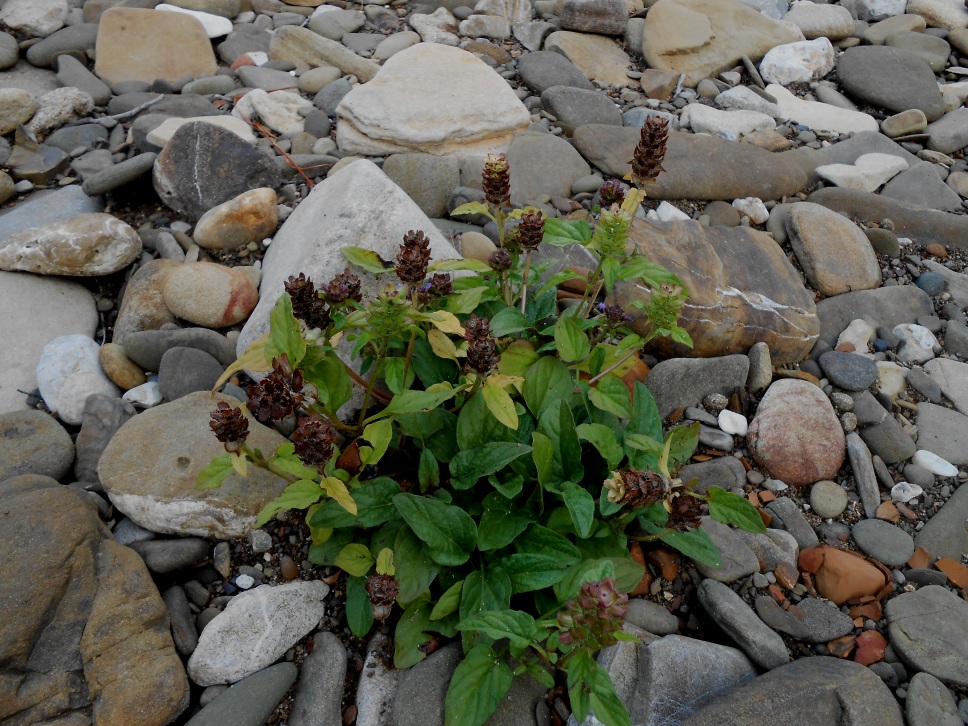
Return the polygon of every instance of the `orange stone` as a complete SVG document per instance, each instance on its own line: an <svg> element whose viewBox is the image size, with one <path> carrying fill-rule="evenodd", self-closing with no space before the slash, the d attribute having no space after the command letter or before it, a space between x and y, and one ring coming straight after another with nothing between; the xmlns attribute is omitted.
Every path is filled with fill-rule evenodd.
<svg viewBox="0 0 968 726"><path fill-rule="evenodd" d="M948 253L946 247L938 243L930 243L925 246L925 251L932 256L943 259L947 257Z"/></svg>
<svg viewBox="0 0 968 726"><path fill-rule="evenodd" d="M776 497L775 493L765 490L757 493L759 499L763 504L767 504L771 502L775 501Z"/></svg>
<svg viewBox="0 0 968 726"><path fill-rule="evenodd" d="M749 492L747 495L748 501L755 507L760 507L760 502L757 492Z"/></svg>
<svg viewBox="0 0 968 726"><path fill-rule="evenodd" d="M901 502L896 502L896 507L899 513L907 519L911 521L917 521L919 518L917 514Z"/></svg>
<svg viewBox="0 0 968 726"><path fill-rule="evenodd" d="M888 643L882 634L875 630L868 630L856 637L857 651L853 659L862 665L868 666L879 661L883 660Z"/></svg>
<svg viewBox="0 0 968 726"><path fill-rule="evenodd" d="M630 396L634 394L634 386L636 382L640 382L644 383L651 369L648 365L644 363L637 354L633 359L633 366L620 378L629 390Z"/></svg>
<svg viewBox="0 0 968 726"><path fill-rule="evenodd" d="M779 584L788 589L793 589L799 580L799 573L793 565L789 562L784 561L773 571Z"/></svg>
<svg viewBox="0 0 968 726"><path fill-rule="evenodd" d="M860 556L845 550L828 547L822 547L823 562L814 575L815 587L819 593L839 606L846 601L868 595L876 595L886 584L885 576L881 571Z"/></svg>
<svg viewBox="0 0 968 726"><path fill-rule="evenodd" d="M822 565L824 558L823 549L820 547L812 547L801 551L798 564L800 568L808 572L813 573L817 572Z"/></svg>
<svg viewBox="0 0 968 726"><path fill-rule="evenodd" d="M678 554L671 550L664 547L657 547L649 550L646 554L646 559L652 564L659 568L661 577L666 580L671 582L678 576L680 569L679 558Z"/></svg>
<svg viewBox="0 0 968 726"><path fill-rule="evenodd" d="M929 566L931 561L931 554L921 546L916 546L915 550L910 559L908 560L907 565L912 568L925 568Z"/></svg>
<svg viewBox="0 0 968 726"><path fill-rule="evenodd" d="M968 589L968 569L952 558L941 558L934 563L935 568L943 572L954 585L963 590Z"/></svg>
<svg viewBox="0 0 968 726"><path fill-rule="evenodd" d="M850 617L861 620L857 627L862 627L864 619L869 619L875 621L879 621L883 616L883 609L880 602L874 601L851 607L849 613Z"/></svg>
<svg viewBox="0 0 968 726"><path fill-rule="evenodd" d="M877 507L876 512L876 517L879 519L889 521L895 523L899 521L900 515L896 507L892 501L886 501Z"/></svg>
<svg viewBox="0 0 968 726"><path fill-rule="evenodd" d="M844 659L847 658L855 647L855 637L848 635L831 641L827 644L830 655Z"/></svg>

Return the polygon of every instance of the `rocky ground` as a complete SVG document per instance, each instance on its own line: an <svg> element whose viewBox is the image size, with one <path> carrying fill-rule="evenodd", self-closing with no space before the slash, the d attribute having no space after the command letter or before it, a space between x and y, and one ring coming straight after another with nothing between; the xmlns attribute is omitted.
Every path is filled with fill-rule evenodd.
<svg viewBox="0 0 968 726"><path fill-rule="evenodd" d="M194 487L196 473L221 449L207 427L211 385L266 325L285 278L300 271L324 281L343 268L339 247L356 243L391 257L408 228L428 233L435 257L487 257L497 230L448 213L480 192L481 154L506 150L512 171L512 203L575 219L586 215L603 180L624 177L644 119L661 114L673 127L665 163L631 236L643 251L681 276L691 294L682 314L699 359L679 349L656 350L647 382L664 416L701 421L703 446L682 476L743 492L771 520L767 535L751 535L707 520L703 525L724 553L721 569L703 568L659 547L643 554L649 570L631 603L626 626L642 638L600 654L636 724L968 724L968 341L968 160L968 12L961 0L841 0L840 4L754 0L503 0L319 4L319 0L0 0L0 399L0 721L6 723L383 725L442 724L443 695L461 651L450 643L405 673L387 668L385 632L362 644L345 627L340 573L309 561L309 531L295 512L254 531L255 514L285 483L260 471L204 493ZM521 680L489 725L563 724L570 716L563 695ZM273 449L287 433L252 423L254 444ZM241 378L225 386L219 400L244 398ZM574 252L559 263L587 264Z"/></svg>

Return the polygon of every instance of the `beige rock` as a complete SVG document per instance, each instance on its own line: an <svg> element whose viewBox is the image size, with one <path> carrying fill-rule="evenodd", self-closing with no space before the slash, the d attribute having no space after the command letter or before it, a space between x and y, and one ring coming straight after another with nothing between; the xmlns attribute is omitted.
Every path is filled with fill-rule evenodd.
<svg viewBox="0 0 968 726"><path fill-rule="evenodd" d="M454 153L477 154L505 150L513 137L530 124L530 113L503 79L492 69L474 55L463 50L437 44L422 43L401 51L388 59L376 77L368 83L356 86L345 96L337 108L337 143L341 149L352 154L379 155L404 152L423 152L441 155Z"/></svg>
<svg viewBox="0 0 968 726"><path fill-rule="evenodd" d="M302 131L304 127L304 116L300 115L299 111L307 112L314 109L313 103L293 91L280 90L269 93L258 88L251 91L237 101L232 114L241 119L258 119L272 130L282 134L292 134Z"/></svg>
<svg viewBox="0 0 968 726"><path fill-rule="evenodd" d="M37 108L37 102L27 91L17 88L2 88L0 92L0 136L8 134L15 130L19 125L27 123L34 114Z"/></svg>
<svg viewBox="0 0 968 726"><path fill-rule="evenodd" d="M43 38L63 27L69 11L69 6L66 0L7 0L0 11L0 22L7 27L27 35Z"/></svg>
<svg viewBox="0 0 968 726"><path fill-rule="evenodd" d="M202 24L193 17L178 13L165 13L142 9L115 7L104 12L100 19L96 47L95 73L110 84L128 80L138 80L150 83L158 79L174 81L187 77L198 78L205 74L214 74L218 68L211 43Z"/></svg>
<svg viewBox="0 0 968 726"><path fill-rule="evenodd" d="M489 255L497 249L493 241L481 232L464 232L461 236L461 253L463 257L476 260L487 264Z"/></svg>
<svg viewBox="0 0 968 726"><path fill-rule="evenodd" d="M15 193L15 185L12 179L6 172L0 171L0 204L2 204L12 197Z"/></svg>
<svg viewBox="0 0 968 726"><path fill-rule="evenodd" d="M865 234L850 220L822 206L806 202L792 204L787 219L787 229L790 241L809 281L822 294L830 296L852 291L879 287L882 281L879 265L872 247Z"/></svg>
<svg viewBox="0 0 968 726"><path fill-rule="evenodd" d="M948 30L962 29L968 27L968 9L963 3L956 0L909 0L906 9L907 13L919 15L924 18L928 26L942 28Z"/></svg>
<svg viewBox="0 0 968 726"><path fill-rule="evenodd" d="M556 51L564 55L580 69L589 80L596 80L603 84L618 86L637 85L627 74L631 61L629 57L614 40L603 36L565 31L558 31L549 35L545 42L544 49Z"/></svg>
<svg viewBox="0 0 968 726"><path fill-rule="evenodd" d="M165 120L147 134L146 138L149 143L160 148L164 148L178 129L185 124L193 122L201 122L219 126L232 132L244 140L254 143L256 139L250 125L243 120L234 116L224 115L220 116L207 116L183 118L172 117Z"/></svg>
<svg viewBox="0 0 968 726"><path fill-rule="evenodd" d="M207 328L222 328L244 322L258 303L258 290L246 276L237 273L231 268L208 262L194 262L181 265L172 270L167 277L163 290L163 300L168 310L177 317Z"/></svg>
<svg viewBox="0 0 968 726"><path fill-rule="evenodd" d="M379 65L356 54L338 42L330 40L307 29L290 25L281 27L274 32L270 45L269 55L272 60L288 60L298 65L307 64L313 67L320 66L333 66L339 68L343 73L356 75L363 83L370 81L380 69Z"/></svg>
<svg viewBox="0 0 968 726"><path fill-rule="evenodd" d="M109 214L87 213L66 220L28 229L8 237L0 243L0 269L50 275L91 276L108 274L119 271L137 259L143 249L139 236L129 225Z"/></svg>
<svg viewBox="0 0 968 726"><path fill-rule="evenodd" d="M910 14L903 14L887 18L870 26L863 34L863 39L868 43L874 45L885 45L886 38L897 31L907 31L920 32L926 29L926 24L924 18L918 15Z"/></svg>
<svg viewBox="0 0 968 726"><path fill-rule="evenodd" d="M182 263L166 259L155 259L140 267L131 278L125 288L113 334L113 342L122 345L126 335L135 332L160 329L164 324L176 324L176 318L166 307L163 298L164 284L170 272Z"/></svg>
<svg viewBox="0 0 968 726"><path fill-rule="evenodd" d="M273 234L278 223L278 210L275 191L270 188L260 188L245 192L231 200L215 207L204 214L196 225L193 236L196 243L203 249L216 250L236 249L247 245L251 242L260 242Z"/></svg>
<svg viewBox="0 0 968 726"><path fill-rule="evenodd" d="M748 56L755 62L759 61L767 51L778 45L802 40L802 34L792 25L771 19L738 0L660 0L649 10L643 30L643 54L651 68L686 74L686 84L693 87L702 79L712 77L735 66L743 56Z"/></svg>
<svg viewBox="0 0 968 726"><path fill-rule="evenodd" d="M123 347L114 343L106 343L99 348L99 361L104 372L111 381L120 388L125 391L145 383L147 379L143 371L127 357Z"/></svg>

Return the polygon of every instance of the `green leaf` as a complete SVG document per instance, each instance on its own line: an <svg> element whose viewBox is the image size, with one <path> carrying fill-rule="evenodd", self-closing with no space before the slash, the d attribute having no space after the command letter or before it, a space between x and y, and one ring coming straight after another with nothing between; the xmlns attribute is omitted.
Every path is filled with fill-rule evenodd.
<svg viewBox="0 0 968 726"><path fill-rule="evenodd" d="M683 328L677 325L673 325L670 332L670 337L672 341L689 347L693 347L693 342L688 332Z"/></svg>
<svg viewBox="0 0 968 726"><path fill-rule="evenodd" d="M226 453L215 457L200 471L196 479L196 488L202 490L206 489L219 488L223 482L229 475L233 473L233 467L230 455Z"/></svg>
<svg viewBox="0 0 968 726"><path fill-rule="evenodd" d="M640 582L645 572L645 568L634 561L626 553L621 556L605 557L590 559L585 559L569 568L564 578L554 586L554 591L560 602L564 602L577 596L581 584L586 581L595 581L604 579L598 575L609 567L612 571L612 576L616 578L616 587L623 592L629 592Z"/></svg>
<svg viewBox="0 0 968 726"><path fill-rule="evenodd" d="M485 443L477 448L462 451L455 455L450 464L450 469L452 484L455 489L467 489L474 485L479 478L501 471L512 461L531 452L531 447L520 443L504 442Z"/></svg>
<svg viewBox="0 0 968 726"><path fill-rule="evenodd" d="M486 611L474 617L462 619L457 627L458 631L475 631L482 632L496 640L508 638L513 649L523 650L531 643L536 631L535 619L530 615L518 610L506 609L501 611Z"/></svg>
<svg viewBox="0 0 968 726"><path fill-rule="evenodd" d="M395 572L393 560L394 560L393 552L390 548L384 547L379 550L376 561L376 573L380 575L386 575L393 576Z"/></svg>
<svg viewBox="0 0 968 726"><path fill-rule="evenodd" d="M721 568L721 560L719 551L712 539L703 529L696 528L685 532L672 532L661 537L663 541L695 561L713 568Z"/></svg>
<svg viewBox="0 0 968 726"><path fill-rule="evenodd" d="M303 373L305 381L315 386L319 393L319 401L333 412L337 411L352 397L353 387L352 381L342 361L334 351L328 351L322 354L320 348L309 348L306 355L300 364L300 369Z"/></svg>
<svg viewBox="0 0 968 726"><path fill-rule="evenodd" d="M638 380L634 385L633 408L633 414L627 425L626 434L642 434L658 441L663 439L661 418L653 396L648 388ZM655 469L658 463L658 456L654 456L644 451L627 451L630 466L640 470Z"/></svg>
<svg viewBox="0 0 968 726"><path fill-rule="evenodd" d="M554 356L544 356L528 369L523 390L523 396L528 407L537 418L541 417L547 408L562 399L570 400L573 392L574 384L571 376L566 366Z"/></svg>
<svg viewBox="0 0 968 726"><path fill-rule="evenodd" d="M335 559L341 551L343 547L352 541L354 534L351 530L336 530L327 540L321 543L311 544L308 556L309 560L315 564L323 566L331 566L335 565Z"/></svg>
<svg viewBox="0 0 968 726"><path fill-rule="evenodd" d="M402 615L397 625L394 636L395 649L394 654L394 666L398 669L404 669L415 665L426 658L426 654L419 647L431 641L432 637L426 633L430 626L430 609L429 602L425 599L421 599L409 606Z"/></svg>
<svg viewBox="0 0 968 726"><path fill-rule="evenodd" d="M432 559L443 566L459 566L467 561L476 544L477 533L475 524L468 514L459 507L446 504L435 498L400 493L393 498L394 503L401 515L421 540L427 544Z"/></svg>
<svg viewBox="0 0 968 726"><path fill-rule="evenodd" d="M537 431L532 433L532 456L536 467L538 482L544 489L554 492L560 491L554 471L554 460L555 454L554 445L549 437Z"/></svg>
<svg viewBox="0 0 968 726"><path fill-rule="evenodd" d="M621 270L622 265L615 257L607 256L602 260L601 271L604 282L604 286L606 293L610 293Z"/></svg>
<svg viewBox="0 0 968 726"><path fill-rule="evenodd" d="M429 587L436 577L440 567L430 558L424 545L408 526L404 525L398 531L394 546L394 562L399 589L398 600L401 604L413 602Z"/></svg>
<svg viewBox="0 0 968 726"><path fill-rule="evenodd" d="M676 285L682 286L682 281L677 276L661 265L655 263L643 256L636 256L623 262L618 274L618 279L625 281L637 281L651 288L658 287L663 284Z"/></svg>
<svg viewBox="0 0 968 726"><path fill-rule="evenodd" d="M539 358L539 355L527 344L521 341L515 341L502 352L499 365L499 371L505 375L525 377L528 370Z"/></svg>
<svg viewBox="0 0 968 726"><path fill-rule="evenodd" d="M374 251L355 246L345 246L341 248L342 255L352 264L374 274L382 274L393 270L394 266L390 263L386 262Z"/></svg>
<svg viewBox="0 0 968 726"><path fill-rule="evenodd" d="M482 551L495 550L508 545L534 521L534 517L528 509L497 492L493 492L484 499L483 504L484 508L478 529L478 549Z"/></svg>
<svg viewBox="0 0 968 726"><path fill-rule="evenodd" d="M585 358L591 349L587 336L572 317L560 316L554 327L554 337L560 358L566 362L576 362Z"/></svg>
<svg viewBox="0 0 968 726"><path fill-rule="evenodd" d="M418 481L422 492L438 487L440 483L440 468L436 458L429 448L424 447L421 451L418 469Z"/></svg>
<svg viewBox="0 0 968 726"><path fill-rule="evenodd" d="M473 449L485 443L498 442L511 442L515 440L515 432L499 422L489 411L482 395L476 393L466 400L458 415L456 431L457 443L462 450Z"/></svg>
<svg viewBox="0 0 968 726"><path fill-rule="evenodd" d="M507 498L513 499L519 495L523 489L524 477L518 473L504 473L501 477L494 475L488 476L488 481L495 489L499 493Z"/></svg>
<svg viewBox="0 0 968 726"><path fill-rule="evenodd" d="M591 443L596 449L605 461L606 465L611 469L617 467L625 455L623 450L617 443L614 432L608 426L598 423L586 424L577 425L576 431L580 439Z"/></svg>
<svg viewBox="0 0 968 726"><path fill-rule="evenodd" d="M587 222L581 221L565 221L555 218L547 218L545 222L542 242L556 246L566 246L586 243L591 240L591 230Z"/></svg>
<svg viewBox="0 0 968 726"><path fill-rule="evenodd" d="M314 479L320 474L315 468L307 466L294 454L295 446L292 442L287 442L278 446L274 455L271 460L274 469L301 479Z"/></svg>
<svg viewBox="0 0 968 726"><path fill-rule="evenodd" d="M562 496L580 537L584 538L588 536L594 523L595 507L594 499L582 486L569 482L562 484Z"/></svg>
<svg viewBox="0 0 968 726"><path fill-rule="evenodd" d="M643 434L626 434L624 438L625 447L629 454L630 458L633 457L633 452L645 452L655 457L656 462L661 455L663 448L663 443Z"/></svg>
<svg viewBox="0 0 968 726"><path fill-rule="evenodd" d="M433 621L439 620L456 611L460 605L461 597L464 581L460 580L443 593L430 614L430 620Z"/></svg>
<svg viewBox="0 0 968 726"><path fill-rule="evenodd" d="M445 384L439 384L440 388L434 388L423 391L416 391L410 390L394 396L389 405L382 411L374 416L367 418L367 422L392 415L400 415L431 410L453 397L459 391Z"/></svg>
<svg viewBox="0 0 968 726"><path fill-rule="evenodd" d="M589 678L590 673L596 665L589 650L579 650L567 664L567 684L569 695L569 699L573 715L579 723L583 723L587 717L590 706L590 701L588 694L590 689Z"/></svg>
<svg viewBox="0 0 968 726"><path fill-rule="evenodd" d="M355 576L361 576L366 574L374 564L374 559L369 550L365 545L357 543L352 543L345 545L335 559L334 564L349 574Z"/></svg>
<svg viewBox="0 0 968 726"><path fill-rule="evenodd" d="M696 448L699 440L700 423L698 421L691 424L674 428L666 434L665 442L668 449L668 463L670 472L675 471L689 460Z"/></svg>
<svg viewBox="0 0 968 726"><path fill-rule="evenodd" d="M759 512L747 499L717 486L711 486L707 492L710 516L718 521L735 525L749 532L756 533L764 533L766 529Z"/></svg>
<svg viewBox="0 0 968 726"><path fill-rule="evenodd" d="M353 635L359 638L365 637L372 626L373 620L372 605L365 588L366 577L348 577L346 587L346 602L345 611L347 622Z"/></svg>
<svg viewBox="0 0 968 726"><path fill-rule="evenodd" d="M415 377L415 372L412 366L407 370L406 382L404 378L405 358L393 357L385 360L383 368L383 375L387 386L393 394L399 394L412 385Z"/></svg>
<svg viewBox="0 0 968 726"><path fill-rule="evenodd" d="M483 572L479 571L470 572L464 581L459 612L461 621L487 611L503 610L509 608L512 591L512 586L509 576L502 567L495 565L490 565Z"/></svg>
<svg viewBox="0 0 968 726"><path fill-rule="evenodd" d="M293 317L291 300L288 293L283 293L278 299L270 315L270 335L265 347L265 354L270 360L286 354L290 364L294 368L299 365L306 352L306 343L302 336L299 322Z"/></svg>
<svg viewBox="0 0 968 726"><path fill-rule="evenodd" d="M612 375L608 375L598 381L597 385L588 390L588 397L592 404L598 408L621 418L627 419L632 417L633 412L627 386L618 378Z"/></svg>
<svg viewBox="0 0 968 726"><path fill-rule="evenodd" d="M317 481L303 479L291 484L275 499L271 501L260 511L255 524L256 528L262 527L279 512L291 509L306 509L317 502L324 493Z"/></svg>
<svg viewBox="0 0 968 726"><path fill-rule="evenodd" d="M357 507L357 515L353 516L334 500L326 500L310 519L310 526L321 528L343 528L357 526L365 528L376 527L396 515L396 509L393 504L393 497L401 491L398 483L386 477L380 477L365 482L352 489L352 495Z"/></svg>
<svg viewBox="0 0 968 726"><path fill-rule="evenodd" d="M511 581L513 590L517 593L536 590L551 586L563 578L568 567L581 559L580 551L564 537L542 526L534 524L521 536L515 539L514 545L517 552L500 560L499 564L507 573Z"/></svg>
<svg viewBox="0 0 968 726"><path fill-rule="evenodd" d="M412 369L420 379L424 386L428 387L438 383L453 381L456 377L459 368L454 362L437 356L427 339L419 337L415 340L411 360Z"/></svg>
<svg viewBox="0 0 968 726"><path fill-rule="evenodd" d="M445 726L480 726L492 715L509 691L513 677L509 666L488 645L478 644L471 648L462 662L456 668L450 682L445 700Z"/></svg>
<svg viewBox="0 0 968 726"><path fill-rule="evenodd" d="M393 421L389 419L381 419L368 424L363 431L363 437L371 446L360 446L360 453L361 462L365 465L377 464L385 453L393 437Z"/></svg>
<svg viewBox="0 0 968 726"><path fill-rule="evenodd" d="M555 288L562 283L574 279L583 279L581 275L571 270L566 269L553 274L547 278L542 285L534 294L539 296Z"/></svg>
<svg viewBox="0 0 968 726"><path fill-rule="evenodd" d="M481 390L485 402L492 415L501 423L511 429L516 430L518 426L518 419L514 403L502 385L495 384L489 379Z"/></svg>
<svg viewBox="0 0 968 726"><path fill-rule="evenodd" d="M505 307L496 314L490 319L490 325L491 335L495 338L500 338L517 333L532 327L532 322L522 313L517 308L511 307Z"/></svg>
<svg viewBox="0 0 968 726"><path fill-rule="evenodd" d="M581 447L573 417L567 401L559 400L557 404L546 408L539 421L538 430L549 438L554 446L553 470L554 478L559 484L567 481L580 482L585 474L581 462Z"/></svg>
<svg viewBox="0 0 968 726"><path fill-rule="evenodd" d="M459 206L449 213L451 217L456 217L460 216L482 214L491 217L490 207L486 202L472 201Z"/></svg>

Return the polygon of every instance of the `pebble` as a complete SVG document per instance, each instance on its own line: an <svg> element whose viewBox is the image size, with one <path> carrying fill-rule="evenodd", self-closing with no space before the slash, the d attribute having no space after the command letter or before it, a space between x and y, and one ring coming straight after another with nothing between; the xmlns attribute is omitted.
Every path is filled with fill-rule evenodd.
<svg viewBox="0 0 968 726"><path fill-rule="evenodd" d="M816 515L825 519L838 517L846 509L849 500L846 490L835 482L828 480L817 481L811 488L810 495L810 507Z"/></svg>
<svg viewBox="0 0 968 726"><path fill-rule="evenodd" d="M906 503L922 495L924 491L922 487L916 484L902 481L891 488L891 496L893 500Z"/></svg>
<svg viewBox="0 0 968 726"><path fill-rule="evenodd" d="M944 477L952 477L957 476L958 472L957 468L937 455L927 450L919 450L914 455L913 462L922 467L933 474Z"/></svg>

